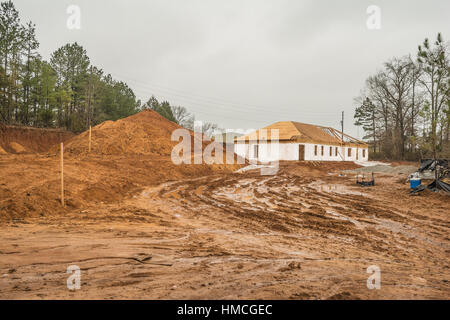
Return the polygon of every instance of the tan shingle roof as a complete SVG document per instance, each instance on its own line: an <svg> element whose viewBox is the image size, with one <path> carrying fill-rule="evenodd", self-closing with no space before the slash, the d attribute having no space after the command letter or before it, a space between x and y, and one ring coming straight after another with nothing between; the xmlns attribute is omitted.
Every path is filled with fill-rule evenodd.
<svg viewBox="0 0 450 320"><path fill-rule="evenodd" d="M244 136L234 139L238 143L242 143L259 140L276 140L276 134L274 130L278 130L278 140L285 142L293 141L291 142L312 143L334 145L342 145L341 132L330 127L326 127L302 123L290 121L285 121L283 122L278 122ZM353 146L357 145L367 147L366 143L350 136L344 134L344 140L343 144L346 146Z"/></svg>

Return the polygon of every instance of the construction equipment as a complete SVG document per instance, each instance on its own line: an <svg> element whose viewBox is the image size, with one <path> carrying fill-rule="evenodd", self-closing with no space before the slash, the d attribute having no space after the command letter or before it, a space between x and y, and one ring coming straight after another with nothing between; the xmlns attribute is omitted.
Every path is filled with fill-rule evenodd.
<svg viewBox="0 0 450 320"><path fill-rule="evenodd" d="M356 184L366 187L373 186L375 186L375 181L374 174L372 171L371 176L372 180L366 181L366 179L365 174L359 175L361 174L356 175Z"/></svg>
<svg viewBox="0 0 450 320"><path fill-rule="evenodd" d="M450 193L450 170L448 164L448 159L428 159L422 160L418 172L414 173L410 175L410 179L415 175L421 178L425 176L426 178L432 176L436 177L433 182L425 186L421 184L412 189L410 193L412 194L416 194L426 189L436 192L440 190Z"/></svg>
<svg viewBox="0 0 450 320"><path fill-rule="evenodd" d="M442 169L440 170L447 168L448 170L448 159L422 159L420 162L420 166L417 172L420 176L421 179L425 179L434 180L436 179L435 172L436 169Z"/></svg>

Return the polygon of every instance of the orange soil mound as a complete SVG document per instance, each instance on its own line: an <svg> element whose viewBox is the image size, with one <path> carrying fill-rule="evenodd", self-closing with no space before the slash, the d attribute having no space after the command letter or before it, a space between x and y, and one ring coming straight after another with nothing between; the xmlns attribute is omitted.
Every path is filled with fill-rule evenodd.
<svg viewBox="0 0 450 320"><path fill-rule="evenodd" d="M60 176L58 156L30 155L11 155L10 158L1 163L0 180L6 179L7 183L0 186L0 221L7 221L29 217L44 217L48 215L56 215L72 210L79 210L101 202L113 203L132 196L147 187L165 182L208 175L219 175L228 174L238 169L242 165L213 164L174 164L171 159L172 149L179 141L171 141L172 132L181 127L152 111L144 111L131 117L113 122L108 121L92 129L92 150L88 155L88 131L76 136L65 144L65 152L64 171L66 208L62 209L59 200ZM59 153L59 145L54 145L50 151L50 155ZM193 133L188 131L192 144Z"/></svg>
<svg viewBox="0 0 450 320"><path fill-rule="evenodd" d="M101 202L108 203L119 202L136 194L146 188L166 182L209 175L225 175L239 169L242 165L213 164L185 164L177 165L172 162L171 155L173 146L177 145L179 141L171 141L172 132L180 127L152 111L144 111L131 117L113 122L108 121L92 129L92 151L88 155L88 131L76 136L65 143L64 180L66 207L61 209L60 198L59 144L54 145L47 155L16 155L2 156L0 163L0 181L6 181L0 184L0 221L8 221L30 217L43 217L62 214L74 210L79 210ZM188 131L189 136L193 141L193 133ZM204 143L205 149L208 143Z"/></svg>
<svg viewBox="0 0 450 320"><path fill-rule="evenodd" d="M132 116L115 121L107 121L93 128L92 129L91 155L140 155L161 157L171 162L171 155L173 149L180 141L171 141L172 134L176 129L184 129L177 124L168 120L152 110L146 110ZM72 155L88 155L89 131L86 131L70 140L64 147L65 151ZM194 147L194 133L188 130L191 140L191 163L194 163L193 153ZM223 151L223 163L226 163L226 151L220 143L216 145ZM211 142L204 141L202 148L203 151ZM51 149L54 153L58 151L60 147L56 146ZM235 154L229 162L237 163ZM212 155L216 154L212 151Z"/></svg>
<svg viewBox="0 0 450 320"><path fill-rule="evenodd" d="M177 129L182 128L176 124L167 120L154 111L147 110L127 118L116 121L107 121L97 126L92 128L92 154L114 155L135 154L147 155L151 154L158 155L170 155L173 147L174 143L170 141L172 132ZM65 147L65 151L75 155L88 154L88 140L89 132L87 131L70 140Z"/></svg>
<svg viewBox="0 0 450 320"><path fill-rule="evenodd" d="M0 124L0 146L5 151L9 153L35 153L46 152L54 145L65 141L69 138L74 136L74 134L67 131L56 129L47 129L27 127L5 126Z"/></svg>
<svg viewBox="0 0 450 320"><path fill-rule="evenodd" d="M2 155L8 154L0 145L0 154L4 154Z"/></svg>

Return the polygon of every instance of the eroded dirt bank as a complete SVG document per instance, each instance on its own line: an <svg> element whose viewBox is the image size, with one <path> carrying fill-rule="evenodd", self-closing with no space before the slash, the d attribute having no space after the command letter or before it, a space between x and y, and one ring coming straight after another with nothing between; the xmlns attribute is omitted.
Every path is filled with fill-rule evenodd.
<svg viewBox="0 0 450 320"><path fill-rule="evenodd" d="M50 129L27 127L4 126L0 122L0 155L10 153L14 154L21 153L29 154L41 152L47 152L51 146L64 142L75 136L76 135L68 131L57 129Z"/></svg>
<svg viewBox="0 0 450 320"><path fill-rule="evenodd" d="M404 175L377 175L377 186L370 188L355 187L353 175L339 176L340 169L351 169L352 164L331 164L327 167L301 164L283 164L277 176L262 176L256 171L240 174L224 173L195 178L186 178L136 190L119 202L83 203L82 207L42 217L29 217L2 225L0 236L0 298L15 299L23 298L42 299L58 298L139 299L378 299L448 299L450 293L449 248L449 196L428 193L415 197L409 196ZM66 288L66 269L70 264L81 267L81 290L72 292ZM375 264L381 268L381 290L368 290L366 268Z"/></svg>

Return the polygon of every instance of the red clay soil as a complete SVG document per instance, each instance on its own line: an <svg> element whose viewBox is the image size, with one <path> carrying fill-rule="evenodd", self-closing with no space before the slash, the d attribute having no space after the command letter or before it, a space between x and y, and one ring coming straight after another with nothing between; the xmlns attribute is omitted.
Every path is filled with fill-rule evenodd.
<svg viewBox="0 0 450 320"><path fill-rule="evenodd" d="M107 121L99 125L92 128L91 153L88 152L89 138L89 130L71 139L65 146L65 151L68 155L77 157L81 156L112 155L118 155L122 156L137 155L149 156L158 158L162 157L169 162L172 162L171 156L173 148L182 141L172 141L172 136L173 132L179 129L186 130L191 138L191 163L194 163L194 140L200 141L199 137L194 135L192 131L183 128L177 124L168 120L152 110L146 110L129 117L115 121ZM223 154L222 162L226 164L227 156L224 147L220 144L212 143L217 149L221 149ZM211 143L205 137L201 148L204 151ZM234 152L227 163L237 163L237 159ZM59 152L59 146L54 146L49 153L55 154ZM230 166L214 165L214 168L225 169L229 169ZM235 170L241 166L234 166ZM214 151L210 155L215 156Z"/></svg>
<svg viewBox="0 0 450 320"><path fill-rule="evenodd" d="M179 127L148 110L127 119L106 123L93 129L93 153L87 154L87 132L68 141L64 167L66 207L60 205L60 171L57 145L50 154L0 154L0 256L0 299L144 299L445 299L449 297L449 195L426 192L411 197L405 175L378 174L375 187L365 188L355 185L354 174L339 175L341 169L355 169L357 165L345 162L282 162L276 176L262 176L257 169L237 175L232 166L185 165L177 166L170 160L171 146L177 143L170 141L171 131ZM76 264L82 271L82 290L68 291L66 267ZM377 265L382 271L381 290L367 289L367 267Z"/></svg>
<svg viewBox="0 0 450 320"><path fill-rule="evenodd" d="M321 167L310 163L295 162L281 165L276 176L262 176L257 169L242 174L222 173L176 181L146 188L130 197L109 203L98 203L75 210L5 223L0 229L0 252L5 258L0 260L0 299L330 299L449 299L449 217L450 203L446 195L426 192L414 197L410 196L406 176L379 174L375 187L365 188L355 185L354 175L339 175L339 169L349 169L350 163L321 163ZM115 184L91 184L96 190L85 192L84 197L104 195L107 190L115 198L123 184L125 192L131 189L118 179L134 162L123 159L117 162L94 160L69 160L70 183L70 203L82 197L75 194L74 186L83 187L87 179L97 180L99 176ZM39 167L53 167L44 160L17 156L0 168L0 174L10 164L11 185L34 184L43 176ZM81 290L71 291L67 288L67 266L81 267ZM381 290L369 290L367 267L376 265L381 269ZM131 184L143 179L152 170L130 168ZM46 177L47 185L39 187L43 192L58 183ZM29 168L21 177L19 170L24 164ZM337 168L327 172L322 166ZM18 199L24 210L28 204ZM36 195L31 190L29 199Z"/></svg>
<svg viewBox="0 0 450 320"><path fill-rule="evenodd" d="M52 146L48 154L34 155L0 155L0 221L21 220L28 217L52 215L86 207L92 204L116 202L131 196L146 187L180 179L198 177L220 173L228 173L239 169L240 165L174 164L171 159L172 148L179 142L171 141L172 132L181 127L152 111L144 111L131 117L113 122L109 121L93 128L92 133L92 152L88 155L88 132L84 132L65 143L65 159L64 163L66 208L62 210L60 202L60 178L59 145Z"/></svg>
<svg viewBox="0 0 450 320"><path fill-rule="evenodd" d="M130 117L114 121L107 121L99 125L92 128L92 147L91 154L106 155L122 155L129 154L170 156L173 147L177 143L171 141L172 132L181 127L175 123L167 120L154 111L146 110ZM86 131L72 139L65 145L65 152L75 155L86 155L88 152L88 138L89 132ZM58 146L55 147L50 151L59 151Z"/></svg>
<svg viewBox="0 0 450 320"><path fill-rule="evenodd" d="M172 134L175 130L180 129L187 130L191 137L193 146L194 133L163 117L156 112L151 110L146 110L129 117L115 121L107 121L99 125L92 128L92 137L91 154L98 155L148 155L165 156L170 157L172 152L173 147L179 143L179 141L171 141ZM65 146L65 151L73 155L84 155L88 154L88 140L89 130L70 140ZM50 151L54 152L59 150L57 145ZM204 149L209 142L205 142L202 149Z"/></svg>
<svg viewBox="0 0 450 320"><path fill-rule="evenodd" d="M36 153L47 152L52 146L61 142L64 142L74 136L74 134L68 131L57 129L48 129L25 127L8 126L0 125L0 154L4 154L2 150L8 153L16 154L23 153Z"/></svg>

